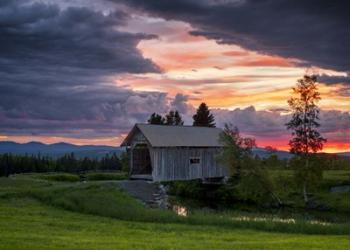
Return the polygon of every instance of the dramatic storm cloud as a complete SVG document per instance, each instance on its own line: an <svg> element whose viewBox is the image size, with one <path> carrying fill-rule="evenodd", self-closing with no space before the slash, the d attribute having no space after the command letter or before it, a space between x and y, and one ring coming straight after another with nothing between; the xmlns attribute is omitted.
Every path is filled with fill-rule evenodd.
<svg viewBox="0 0 350 250"><path fill-rule="evenodd" d="M238 0L15 0L0 0L0 140L56 142L60 141L117 145L136 122L145 122L150 114L155 112L163 115L170 110L178 110L186 124L192 124L192 117L200 102L206 102L216 116L216 124L221 127L228 122L237 126L245 135L254 136L260 145L270 145L286 149L290 135L283 126L289 118L287 101L296 82L306 72L316 72L319 76L321 97L321 131L329 140L329 151L350 150L350 82L349 78L350 64L348 57L350 53L349 5L348 1L302 1L282 0L278 1Z"/></svg>
<svg viewBox="0 0 350 250"><path fill-rule="evenodd" d="M350 19L348 12L350 5L348 1L329 1L325 0L297 1L283 0L279 1L239 0L224 0L220 1L210 0L199 1L189 0L181 0L177 1L167 0L162 1L156 0L112 0L116 2L123 2L149 14L167 19L181 20L190 23L196 30L192 34L205 36L216 40L220 43L240 45L245 48L265 53L294 58L302 59L305 65L312 65L344 71L350 71L350 61L346 55L350 55L350 31L349 27Z"/></svg>
<svg viewBox="0 0 350 250"><path fill-rule="evenodd" d="M223 109L213 109L218 125L222 126L226 123L231 123L240 128L243 132L257 136L259 135L280 136L284 135L286 129L285 124L291 119L291 115L286 115L286 110L281 109L262 111L258 111L252 106L242 109L227 110ZM333 110L326 111L322 109L320 117L322 125L321 131L327 133L335 131L339 132L347 130L350 123L350 115L348 112L344 112ZM350 141L350 138L346 139Z"/></svg>
<svg viewBox="0 0 350 250"><path fill-rule="evenodd" d="M133 34L119 31L118 27L124 24L129 16L125 13L120 11L115 11L105 14L82 7L70 7L63 10L58 6L41 3L31 3L27 4L23 1L0 1L0 116L1 120L0 132L7 134L42 134L80 136L95 136L99 133L117 132L136 121L144 120L146 110L142 110L130 112L129 102L133 99L138 99L138 103L131 103L133 110L137 107L156 109L164 104L159 101L165 98L162 93L142 93L117 87L109 78L115 73L135 73L156 72L160 71L151 61L143 58L136 47L140 40L154 37L142 34Z"/></svg>
<svg viewBox="0 0 350 250"><path fill-rule="evenodd" d="M286 134L286 129L285 125L291 118L291 116L284 114L287 110L280 109L265 111L257 111L253 106L242 109L229 110L221 109L214 109L213 112L216 118L217 125L221 127L226 123L230 123L239 128L244 134L257 138L257 141L260 146L265 146L269 144L274 144L286 148L285 142L288 137ZM333 110L321 110L320 121L322 125L320 129L324 136L329 140L329 144L347 144L350 140L349 128L350 120L350 113ZM265 140L268 138L272 138L269 140Z"/></svg>
<svg viewBox="0 0 350 250"><path fill-rule="evenodd" d="M8 4L2 3L0 14L0 25L1 45L0 50L2 67L2 71L13 69L12 73L27 69L36 70L52 66L56 69L67 68L91 70L108 70L112 72L124 72L141 73L159 70L152 62L143 58L135 47L141 39L153 38L152 36L141 34L133 34L117 31L118 26L125 24L127 17L126 13L119 11L115 11L106 15L83 7L71 7L61 11L58 6L36 3L26 5L21 1L8 1Z"/></svg>

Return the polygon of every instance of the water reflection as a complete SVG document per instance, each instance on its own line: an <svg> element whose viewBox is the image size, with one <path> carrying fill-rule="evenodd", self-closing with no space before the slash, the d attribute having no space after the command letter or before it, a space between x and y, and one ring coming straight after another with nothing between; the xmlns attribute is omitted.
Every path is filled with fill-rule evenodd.
<svg viewBox="0 0 350 250"><path fill-rule="evenodd" d="M288 224L296 224L296 219L294 218L287 218L269 217L261 216L263 217L247 216L240 216L236 215L238 216L233 216L232 215L231 220L236 221L244 221L265 222L270 222L268 221ZM189 208L179 205L172 205L171 208L177 215L187 217L189 214ZM331 225L332 224L327 222L316 220L310 220L309 223L311 224L315 224L325 226Z"/></svg>
<svg viewBox="0 0 350 250"><path fill-rule="evenodd" d="M180 216L185 216L185 218L188 214L188 209L186 207L177 205L173 205L172 208L173 211Z"/></svg>
<svg viewBox="0 0 350 250"><path fill-rule="evenodd" d="M235 221L270 221L288 224L296 224L297 221L306 221L311 224L317 224L326 226L333 223L348 221L350 218L348 213L335 213L331 211L327 212L323 211L313 211L300 209L288 208L289 207L275 209L271 208L264 208L250 207L246 205L235 204L235 206L225 207L221 207L217 204L211 204L200 202L193 200L170 196L168 201L169 203L169 209L176 213L177 215L185 217L197 212L224 215L229 219Z"/></svg>
<svg viewBox="0 0 350 250"><path fill-rule="evenodd" d="M231 219L235 221L250 221L265 222L269 221L282 223L289 224L296 224L296 219L292 218L285 219L281 218L271 217L253 217L243 216L239 216L237 217L232 217ZM315 220L310 220L309 223L311 224L315 224L325 226L331 225L331 223Z"/></svg>

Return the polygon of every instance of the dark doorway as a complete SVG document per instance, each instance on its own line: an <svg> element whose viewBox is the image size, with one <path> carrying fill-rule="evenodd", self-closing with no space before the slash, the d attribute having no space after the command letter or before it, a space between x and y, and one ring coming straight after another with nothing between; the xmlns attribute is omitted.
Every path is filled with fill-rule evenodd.
<svg viewBox="0 0 350 250"><path fill-rule="evenodd" d="M147 144L138 144L133 148L132 153L132 164L131 175L152 175L152 168L149 150L147 146Z"/></svg>

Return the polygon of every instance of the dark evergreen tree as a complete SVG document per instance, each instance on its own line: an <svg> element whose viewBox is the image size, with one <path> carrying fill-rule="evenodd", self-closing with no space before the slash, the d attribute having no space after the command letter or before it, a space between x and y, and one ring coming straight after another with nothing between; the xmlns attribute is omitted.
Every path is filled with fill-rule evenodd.
<svg viewBox="0 0 350 250"><path fill-rule="evenodd" d="M148 120L148 123L151 124L160 125L164 125L165 121L165 119L160 115L156 113L153 113Z"/></svg>
<svg viewBox="0 0 350 250"><path fill-rule="evenodd" d="M177 110L175 111L171 110L166 116L165 123L167 125L174 125L179 126L183 125L184 122L183 121L181 116Z"/></svg>
<svg viewBox="0 0 350 250"><path fill-rule="evenodd" d="M174 124L175 122L175 112L172 110L171 109L167 115L166 113L165 120L165 125L176 125Z"/></svg>
<svg viewBox="0 0 350 250"><path fill-rule="evenodd" d="M197 110L196 114L194 115L193 116L193 126L211 127L215 127L215 120L213 114L211 114L209 109L207 105L205 103L201 103Z"/></svg>
<svg viewBox="0 0 350 250"><path fill-rule="evenodd" d="M184 121L183 121L181 116L177 110L176 109L174 116L174 125L181 126L184 124Z"/></svg>

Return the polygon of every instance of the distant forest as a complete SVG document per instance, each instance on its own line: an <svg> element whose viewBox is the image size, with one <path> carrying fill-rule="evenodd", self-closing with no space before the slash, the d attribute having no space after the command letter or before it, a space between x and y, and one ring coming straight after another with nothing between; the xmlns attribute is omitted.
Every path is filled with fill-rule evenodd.
<svg viewBox="0 0 350 250"><path fill-rule="evenodd" d="M75 158L74 152L55 159L51 157L38 155L28 155L20 156L22 155L4 154L0 155L0 176L7 176L18 173L27 173L36 172L40 173L49 172L56 172L79 173L89 171L106 171L127 170L128 162L127 156L125 153L119 156L115 153L111 154L107 154L103 157L99 159L91 159L86 157L82 159Z"/></svg>
<svg viewBox="0 0 350 250"><path fill-rule="evenodd" d="M128 156L125 152L118 156L116 153L110 154L106 154L105 157L92 159L87 157L83 158L77 158L73 153L67 154L59 158L37 155L28 155L0 154L0 176L8 176L12 174L27 173L33 173L58 172L75 173L77 174L90 171L128 171ZM279 159L276 154L270 153L272 154L264 158L260 158L259 156L255 156L255 160L259 162L262 165L271 169L286 169L290 168L288 159ZM350 169L350 159L337 157L336 155L326 154L320 154L323 155L322 159L323 165L327 165L326 169L334 170L337 169Z"/></svg>

